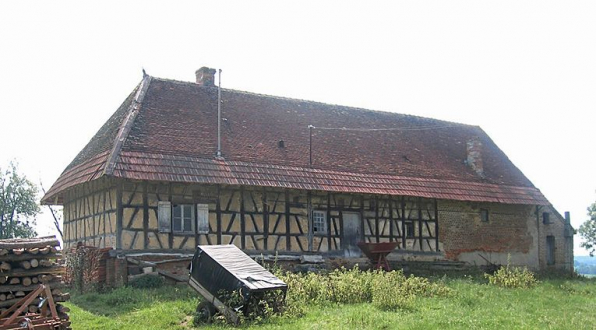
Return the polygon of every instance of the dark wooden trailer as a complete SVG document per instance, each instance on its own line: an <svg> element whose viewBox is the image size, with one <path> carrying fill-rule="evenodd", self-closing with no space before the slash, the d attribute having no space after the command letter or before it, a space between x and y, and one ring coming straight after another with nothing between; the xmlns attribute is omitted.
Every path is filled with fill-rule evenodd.
<svg viewBox="0 0 596 330"><path fill-rule="evenodd" d="M202 313L207 320L218 310L232 323L238 323L238 312L245 312L245 306L253 296L269 291L282 290L284 297L287 290L287 284L268 271L234 245L201 245L197 248L191 263L189 285L197 291L206 300L197 307L197 312ZM230 293L238 291L243 301L236 306L227 306L222 300L222 294Z"/></svg>

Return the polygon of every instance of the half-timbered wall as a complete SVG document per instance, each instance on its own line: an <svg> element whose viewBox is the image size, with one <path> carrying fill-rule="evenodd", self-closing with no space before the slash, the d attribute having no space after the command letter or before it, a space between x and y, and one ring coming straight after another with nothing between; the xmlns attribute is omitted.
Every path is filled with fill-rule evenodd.
<svg viewBox="0 0 596 330"><path fill-rule="evenodd" d="M408 252L434 252L428 256L463 261L479 265L489 262L504 264L510 256L513 263L538 268L546 264L545 241L547 236L555 236L555 267L569 264L569 240L563 237L564 226L559 221L547 225L543 224L534 206L463 202L412 197L379 195L343 194L283 189L270 189L253 187L155 183L103 179L69 190L65 196L64 213L65 246L78 242L103 247L108 246L127 251L154 250L193 251L198 244L234 244L248 252L289 253L326 253L349 256L348 250L353 249L356 241L375 242L398 242L397 251ZM162 231L160 227L159 203L191 204L195 211L205 209L209 230L199 231L196 222L191 232ZM313 210L324 215L325 232L314 232L312 214ZM482 221L481 210L488 210L488 221ZM360 228L353 228L356 222Z"/></svg>
<svg viewBox="0 0 596 330"><path fill-rule="evenodd" d="M341 242L344 237L343 219L346 213L356 214L360 220L360 239L370 242L395 241L399 243L398 248L411 250L438 251L438 235L436 201L427 199L417 198L312 192L284 189L176 184L160 184L141 182L124 182L121 187L122 222L120 248L126 250L154 249L175 250L193 250L197 244L234 244L247 251L272 251L293 253L308 252L338 252L346 248L349 241ZM205 233L181 233L160 231L158 224L158 205L159 201L168 201L173 204L208 205L209 213L209 230ZM323 211L326 216L326 233L313 233L311 214L312 210Z"/></svg>
<svg viewBox="0 0 596 330"><path fill-rule="evenodd" d="M64 246L67 248L79 242L88 245L103 247L116 247L117 229L117 207L118 203L117 190L114 181L107 179L101 179L77 186L69 190L65 194L65 202L63 206L63 216Z"/></svg>

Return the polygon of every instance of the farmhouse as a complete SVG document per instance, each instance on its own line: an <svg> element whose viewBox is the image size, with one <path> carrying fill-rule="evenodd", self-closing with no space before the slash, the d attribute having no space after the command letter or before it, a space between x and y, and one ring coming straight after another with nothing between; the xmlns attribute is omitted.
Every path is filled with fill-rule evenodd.
<svg viewBox="0 0 596 330"><path fill-rule="evenodd" d="M113 248L122 255L190 253L199 244L234 244L250 254L309 255L343 258L360 257L358 242L399 242L391 257L403 260L456 261L479 265L490 263L505 264L509 255L513 264L526 265L534 269L556 268L572 270L573 234L568 214L563 218L542 194L507 157L480 127L419 117L217 88L215 84L215 70L203 67L196 72L197 82L182 82L146 76L65 170L42 199L42 203L63 205L65 247L81 244ZM221 111L220 144L218 149L218 106Z"/></svg>

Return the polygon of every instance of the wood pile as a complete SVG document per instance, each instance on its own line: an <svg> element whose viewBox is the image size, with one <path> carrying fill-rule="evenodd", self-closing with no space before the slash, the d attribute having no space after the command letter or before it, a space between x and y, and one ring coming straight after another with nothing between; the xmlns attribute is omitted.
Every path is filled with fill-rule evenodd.
<svg viewBox="0 0 596 330"><path fill-rule="evenodd" d="M46 300L52 300L52 304L67 301L71 296L63 291L64 287L63 276L65 269L62 262L62 254L60 248L60 243L54 236L29 239L12 239L0 240L0 312L3 318L10 318L14 312L21 311L17 317L37 318L44 318L46 315L41 315L40 304ZM66 307L58 304L52 307L57 310L60 320L69 325ZM26 300L27 306L21 310L13 307L22 302L25 297L30 298ZM43 295L29 297L30 295L39 291L43 287ZM48 297L48 289L51 299Z"/></svg>
<svg viewBox="0 0 596 330"><path fill-rule="evenodd" d="M75 247L73 247L68 251L66 268L67 270L63 279L68 285L74 289L80 289L82 294L86 289L100 289L106 286L107 282L107 265L109 257L109 252L113 248L100 248L79 244Z"/></svg>

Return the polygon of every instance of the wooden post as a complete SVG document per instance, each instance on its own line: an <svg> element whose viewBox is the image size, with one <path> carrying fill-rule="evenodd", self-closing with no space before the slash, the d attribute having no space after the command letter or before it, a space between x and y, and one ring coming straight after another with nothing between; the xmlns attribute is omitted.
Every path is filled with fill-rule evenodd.
<svg viewBox="0 0 596 330"><path fill-rule="evenodd" d="M240 185L240 214L241 244L241 249L245 249L246 247L246 240L245 219L245 215L244 194L244 187Z"/></svg>
<svg viewBox="0 0 596 330"><path fill-rule="evenodd" d="M331 245L331 214L330 210L331 206L331 193L327 193L327 208L326 213L327 229L328 247L328 251L331 251L332 246Z"/></svg>
<svg viewBox="0 0 596 330"><path fill-rule="evenodd" d="M123 248L122 243L122 228L123 224L122 217L123 219L122 192L122 182L119 182L117 186L116 197L117 210L116 219L116 249L121 249Z"/></svg>
<svg viewBox="0 0 596 330"><path fill-rule="evenodd" d="M308 235L307 233L308 241L308 251L313 251L313 225L312 212L312 208L311 191L307 191L307 211L308 231Z"/></svg>
<svg viewBox="0 0 596 330"><path fill-rule="evenodd" d="M266 190L267 189L263 188L262 202L263 206L263 219L264 225L263 223L264 239L264 246L263 250L269 250L268 246L269 224L269 206L267 200L267 195Z"/></svg>
<svg viewBox="0 0 596 330"><path fill-rule="evenodd" d="M147 249L149 242L148 232L149 228L149 215L148 194L148 187L147 182L143 182L143 193L142 197L143 201L143 249Z"/></svg>
<svg viewBox="0 0 596 330"><path fill-rule="evenodd" d="M389 231L390 229L389 237L390 235L390 241L394 241L394 226L393 207L393 200L391 195L388 195L389 211L389 218L390 226Z"/></svg>
<svg viewBox="0 0 596 330"><path fill-rule="evenodd" d="M380 205L378 195L375 195L375 234L376 242L378 243L380 242L379 231L379 209Z"/></svg>
<svg viewBox="0 0 596 330"><path fill-rule="evenodd" d="M285 194L285 210L286 230L286 249L287 251L291 251L291 239L290 218L290 200L289 191L290 190L286 189L284 190Z"/></svg>
<svg viewBox="0 0 596 330"><path fill-rule="evenodd" d="M221 186L217 184L217 192L216 207L216 211L217 225L216 223L217 231L217 245L222 244L222 225L221 204Z"/></svg>
<svg viewBox="0 0 596 330"><path fill-rule="evenodd" d="M439 249L439 223L438 208L438 204L436 199L434 200L435 216L435 249L438 253Z"/></svg>
<svg viewBox="0 0 596 330"><path fill-rule="evenodd" d="M418 230L419 248L421 252L423 249L422 227L422 207L421 203L422 199L420 198L417 199L418 209Z"/></svg>
<svg viewBox="0 0 596 330"><path fill-rule="evenodd" d="M400 196L401 202L401 213L402 213L401 217L402 229L401 233L402 237L402 248L405 249L407 248L406 235L407 237L405 221L406 222L405 204L405 200L404 196Z"/></svg>

